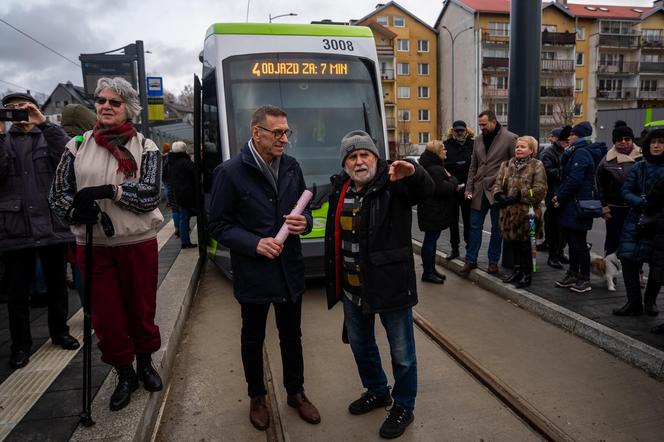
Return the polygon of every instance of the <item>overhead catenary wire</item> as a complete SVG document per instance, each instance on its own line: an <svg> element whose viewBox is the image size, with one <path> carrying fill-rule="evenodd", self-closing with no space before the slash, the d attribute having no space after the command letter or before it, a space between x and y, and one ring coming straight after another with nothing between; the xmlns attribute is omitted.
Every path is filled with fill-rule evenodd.
<svg viewBox="0 0 664 442"><path fill-rule="evenodd" d="M3 19L0 18L0 21L21 34L50 51L78 67L81 67L80 64L48 46L25 32L12 25Z"/></svg>
<svg viewBox="0 0 664 442"><path fill-rule="evenodd" d="M12 87L21 89L27 91L31 91L39 93L46 95L48 95L43 92L28 88L8 81L0 79L0 83L3 83L12 86Z"/></svg>

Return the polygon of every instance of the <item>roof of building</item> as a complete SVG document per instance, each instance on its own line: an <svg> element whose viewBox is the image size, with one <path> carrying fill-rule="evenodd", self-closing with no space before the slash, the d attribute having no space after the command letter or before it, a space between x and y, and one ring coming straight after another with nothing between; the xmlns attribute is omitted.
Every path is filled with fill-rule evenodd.
<svg viewBox="0 0 664 442"><path fill-rule="evenodd" d="M54 92L60 87L64 88L75 101L76 99L76 104L81 104L87 107L92 108L94 107L93 101L86 96L85 91L83 87L74 85L69 81L66 83L59 83L54 89L50 96L46 100L42 106L42 109L45 109L50 102Z"/></svg>
<svg viewBox="0 0 664 442"><path fill-rule="evenodd" d="M391 40L397 37L397 34L391 31L386 27L380 24L375 21L371 21L366 25L374 31L386 37Z"/></svg>
<svg viewBox="0 0 664 442"><path fill-rule="evenodd" d="M567 11L570 15L581 18L600 19L604 18L613 19L619 19L638 20L649 14L655 9L661 9L656 7L638 6L593 5L567 3L567 5L562 5L558 3L559 8ZM451 1L474 12L502 14L510 14L510 0L448 0L446 4ZM544 2L543 7L551 6L553 2Z"/></svg>
<svg viewBox="0 0 664 442"><path fill-rule="evenodd" d="M373 16L379 13L384 10L390 6L394 6L399 9L422 25L430 30L435 33L437 33L437 31L425 22L423 21L406 9L404 8L394 1L389 2L379 6L370 13L363 17L359 19L350 21L353 24L357 24L364 21Z"/></svg>

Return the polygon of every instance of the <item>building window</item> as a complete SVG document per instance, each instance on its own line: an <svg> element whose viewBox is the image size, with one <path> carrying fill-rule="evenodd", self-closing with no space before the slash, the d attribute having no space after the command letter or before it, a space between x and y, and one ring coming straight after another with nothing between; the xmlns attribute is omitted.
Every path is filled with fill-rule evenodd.
<svg viewBox="0 0 664 442"><path fill-rule="evenodd" d="M418 98L425 98L423 99L429 98L429 87L427 86L418 86Z"/></svg>
<svg viewBox="0 0 664 442"><path fill-rule="evenodd" d="M388 20L388 16L378 16L376 20L377 22L378 23L384 26L388 26L389 24Z"/></svg>
<svg viewBox="0 0 664 442"><path fill-rule="evenodd" d="M409 50L409 40L407 39L397 39L397 50L401 52L408 52Z"/></svg>
<svg viewBox="0 0 664 442"><path fill-rule="evenodd" d="M62 102L60 101L55 101L55 107L57 108L61 108L62 106Z"/></svg>
<svg viewBox="0 0 664 442"><path fill-rule="evenodd" d="M584 82L583 78L576 78L575 81L575 91L578 92L582 92L584 88Z"/></svg>
<svg viewBox="0 0 664 442"><path fill-rule="evenodd" d="M642 91L656 91L658 82L657 80L651 80L641 80L640 89Z"/></svg>
<svg viewBox="0 0 664 442"><path fill-rule="evenodd" d="M397 63L397 74L400 75L409 75L409 64L407 63Z"/></svg>
<svg viewBox="0 0 664 442"><path fill-rule="evenodd" d="M410 143L410 133L408 132L400 132L400 137L399 135L400 143L402 144L406 144Z"/></svg>
<svg viewBox="0 0 664 442"><path fill-rule="evenodd" d="M599 79L599 90L604 91L621 91L623 86L623 80L619 79Z"/></svg>
<svg viewBox="0 0 664 442"><path fill-rule="evenodd" d="M405 109L401 109L399 110L398 111L398 117L399 121L410 121L410 110Z"/></svg>
<svg viewBox="0 0 664 442"><path fill-rule="evenodd" d="M554 109L553 104L548 103L546 104L540 104L540 116L552 116L554 113Z"/></svg>
<svg viewBox="0 0 664 442"><path fill-rule="evenodd" d="M493 109L497 116L501 116L503 117L507 116L507 103L496 103L493 105Z"/></svg>
<svg viewBox="0 0 664 442"><path fill-rule="evenodd" d="M576 30L576 39L579 40L585 40L585 28L579 27L577 27Z"/></svg>
<svg viewBox="0 0 664 442"><path fill-rule="evenodd" d="M625 35L632 34L634 29L635 23L629 21L607 20L600 20L600 33L613 34L618 34Z"/></svg>
<svg viewBox="0 0 664 442"><path fill-rule="evenodd" d="M429 52L429 41L427 40L418 40L418 52Z"/></svg>
<svg viewBox="0 0 664 442"><path fill-rule="evenodd" d="M542 31L553 32L557 32L557 26L555 25L542 25Z"/></svg>
<svg viewBox="0 0 664 442"><path fill-rule="evenodd" d="M553 60L557 57L555 57L555 52L549 51L542 51L541 56L542 59L545 60Z"/></svg>
<svg viewBox="0 0 664 442"><path fill-rule="evenodd" d="M507 49L502 47L498 47L494 48L488 48L483 51L485 57L503 58L507 58L509 54Z"/></svg>
<svg viewBox="0 0 664 442"><path fill-rule="evenodd" d="M510 35L510 24L502 22L489 22L489 31L490 35L495 36L506 36L506 37Z"/></svg>
<svg viewBox="0 0 664 442"><path fill-rule="evenodd" d="M504 76L490 76L488 79L488 86L492 89L499 89L506 90L508 87L508 77Z"/></svg>
<svg viewBox="0 0 664 442"><path fill-rule="evenodd" d="M642 35L643 43L648 46L652 46L654 44L659 43L661 47L662 35L662 29L642 29Z"/></svg>
<svg viewBox="0 0 664 442"><path fill-rule="evenodd" d="M575 117L579 117L582 116L583 112L583 106L584 105L576 103L574 109L574 115Z"/></svg>
<svg viewBox="0 0 664 442"><path fill-rule="evenodd" d="M420 144L424 144L429 142L429 132L419 132L418 141Z"/></svg>
<svg viewBox="0 0 664 442"><path fill-rule="evenodd" d="M583 66L584 64L584 53L582 52L578 52L576 55L576 65L579 66Z"/></svg>
<svg viewBox="0 0 664 442"><path fill-rule="evenodd" d="M397 97L402 99L406 99L410 98L410 88L408 87L403 87L399 86L397 90Z"/></svg>
<svg viewBox="0 0 664 442"><path fill-rule="evenodd" d="M659 54L642 54L641 59L642 62L651 63L658 63L660 62L660 58Z"/></svg>
<svg viewBox="0 0 664 442"><path fill-rule="evenodd" d="M393 26L396 27L405 27L405 18L402 16L394 16L393 19Z"/></svg>
<svg viewBox="0 0 664 442"><path fill-rule="evenodd" d="M418 75L424 76L428 76L429 74L429 64L427 63L418 63Z"/></svg>
<svg viewBox="0 0 664 442"><path fill-rule="evenodd" d="M419 110L418 111L418 121L430 121L429 112L429 110L427 109L421 109Z"/></svg>

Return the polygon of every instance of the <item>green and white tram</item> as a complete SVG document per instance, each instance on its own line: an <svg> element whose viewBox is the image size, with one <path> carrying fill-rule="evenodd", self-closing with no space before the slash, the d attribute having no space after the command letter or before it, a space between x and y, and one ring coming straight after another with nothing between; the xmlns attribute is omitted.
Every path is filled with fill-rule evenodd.
<svg viewBox="0 0 664 442"><path fill-rule="evenodd" d="M329 177L341 170L339 155L340 139L350 130L363 129L374 138L383 159L388 156L387 138L380 75L373 35L368 28L355 26L292 24L216 23L208 29L201 59L203 66L202 89L200 110L203 186L206 208L208 204L213 170L218 164L238 154L243 145L250 137L250 115L258 106L266 104L279 106L287 112L289 125L293 132L285 152L296 158L301 165L308 188L316 190L313 202L314 230L302 239L303 249L308 277L323 275L323 239L328 208L327 197L330 186ZM209 238L207 253L226 273L230 274L230 255L223 246Z"/></svg>

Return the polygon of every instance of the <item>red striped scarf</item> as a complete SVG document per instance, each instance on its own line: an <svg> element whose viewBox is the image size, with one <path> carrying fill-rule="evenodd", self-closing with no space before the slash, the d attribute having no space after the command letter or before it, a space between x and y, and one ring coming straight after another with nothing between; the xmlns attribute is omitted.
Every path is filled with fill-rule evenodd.
<svg viewBox="0 0 664 442"><path fill-rule="evenodd" d="M126 178L136 177L137 165L136 161L129 150L125 146L137 133L132 122L128 121L121 125L108 127L103 125L98 121L93 130L93 134L96 144L106 149L115 157L118 163L118 172L122 172Z"/></svg>

